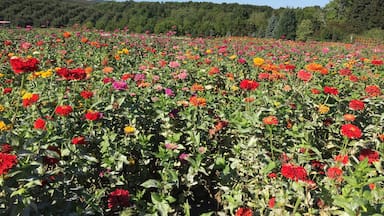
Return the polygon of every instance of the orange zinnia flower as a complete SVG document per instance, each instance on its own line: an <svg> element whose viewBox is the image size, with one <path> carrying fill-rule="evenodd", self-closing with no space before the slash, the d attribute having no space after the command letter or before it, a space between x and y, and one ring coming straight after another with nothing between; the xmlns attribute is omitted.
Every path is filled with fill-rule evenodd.
<svg viewBox="0 0 384 216"><path fill-rule="evenodd" d="M253 97L246 97L244 100L245 102L250 103L254 101L256 99Z"/></svg>
<svg viewBox="0 0 384 216"><path fill-rule="evenodd" d="M81 39L82 44L83 43L87 43L88 42L88 38L84 37L82 38Z"/></svg>
<svg viewBox="0 0 384 216"><path fill-rule="evenodd" d="M278 120L276 116L269 116L264 118L262 119L264 120L262 120L265 125L276 125L278 124Z"/></svg>
<svg viewBox="0 0 384 216"><path fill-rule="evenodd" d="M86 74L88 74L92 73L93 69L92 67L87 67L84 69Z"/></svg>
<svg viewBox="0 0 384 216"><path fill-rule="evenodd" d="M71 37L71 33L69 32L64 32L63 35L64 38L67 38Z"/></svg>
<svg viewBox="0 0 384 216"><path fill-rule="evenodd" d="M379 134L378 136L380 140L380 141L384 142L384 134Z"/></svg>
<svg viewBox="0 0 384 216"><path fill-rule="evenodd" d="M109 73L113 72L114 68L112 67L107 66L103 68L103 73Z"/></svg>
<svg viewBox="0 0 384 216"><path fill-rule="evenodd" d="M305 66L306 70L311 71L317 71L319 72L323 70L323 66L319 64L315 63L311 63Z"/></svg>
<svg viewBox="0 0 384 216"><path fill-rule="evenodd" d="M206 99L201 97L193 96L191 97L190 98L190 102L189 100L190 104L192 104L193 106L200 107L205 107L206 105Z"/></svg>
<svg viewBox="0 0 384 216"><path fill-rule="evenodd" d="M220 72L220 69L217 67L213 67L209 70L208 75L212 75L216 74Z"/></svg>
<svg viewBox="0 0 384 216"><path fill-rule="evenodd" d="M355 119L355 115L351 114L344 114L343 117L345 121L354 121Z"/></svg>
<svg viewBox="0 0 384 216"><path fill-rule="evenodd" d="M191 90L195 92L200 91L204 91L204 87L200 84L194 83L191 88Z"/></svg>

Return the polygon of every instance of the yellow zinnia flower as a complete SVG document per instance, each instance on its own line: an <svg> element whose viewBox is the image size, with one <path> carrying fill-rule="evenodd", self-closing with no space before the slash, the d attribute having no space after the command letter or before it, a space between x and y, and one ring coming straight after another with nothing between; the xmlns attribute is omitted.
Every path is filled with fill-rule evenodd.
<svg viewBox="0 0 384 216"><path fill-rule="evenodd" d="M6 131L10 129L11 127L4 122L5 121L0 121L0 131Z"/></svg>
<svg viewBox="0 0 384 216"><path fill-rule="evenodd" d="M5 109L6 108L2 105L0 105L0 112L3 112Z"/></svg>
<svg viewBox="0 0 384 216"><path fill-rule="evenodd" d="M263 58L261 58L257 57L253 59L253 61L254 65L259 66L263 65L265 61Z"/></svg>
<svg viewBox="0 0 384 216"><path fill-rule="evenodd" d="M23 100L30 99L32 98L33 94L28 92L27 92L23 94L22 98Z"/></svg>
<svg viewBox="0 0 384 216"><path fill-rule="evenodd" d="M321 104L318 106L318 112L321 114L325 114L329 112L330 108L328 106Z"/></svg>
<svg viewBox="0 0 384 216"><path fill-rule="evenodd" d="M133 134L135 133L136 129L132 126L128 126L124 127L124 133L128 135Z"/></svg>
<svg viewBox="0 0 384 216"><path fill-rule="evenodd" d="M228 58L232 60L233 60L237 58L237 55L232 55Z"/></svg>
<svg viewBox="0 0 384 216"><path fill-rule="evenodd" d="M47 71L44 71L40 73L40 76L43 78L47 78L51 76L52 76L52 73L53 75L52 69L48 69Z"/></svg>
<svg viewBox="0 0 384 216"><path fill-rule="evenodd" d="M232 86L231 89L233 91L235 91L239 90L239 87L235 86Z"/></svg>
<svg viewBox="0 0 384 216"><path fill-rule="evenodd" d="M125 49L122 49L122 53L127 54L129 54L129 50L127 48L123 48Z"/></svg>

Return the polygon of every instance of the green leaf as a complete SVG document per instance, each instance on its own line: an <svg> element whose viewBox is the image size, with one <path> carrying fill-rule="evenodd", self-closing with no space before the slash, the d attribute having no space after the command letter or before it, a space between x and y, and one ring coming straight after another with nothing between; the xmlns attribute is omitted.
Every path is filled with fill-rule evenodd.
<svg viewBox="0 0 384 216"><path fill-rule="evenodd" d="M20 188L20 189L13 192L12 192L10 196L13 197L17 195L21 195L25 193L23 192L27 191L23 188Z"/></svg>
<svg viewBox="0 0 384 216"><path fill-rule="evenodd" d="M158 212L160 212L160 215L163 216L167 216L170 211L172 210L170 206L169 205L166 200L162 199L160 195L156 193L152 193L151 196L152 203L154 204L154 208L157 209Z"/></svg>
<svg viewBox="0 0 384 216"><path fill-rule="evenodd" d="M267 174L271 172L276 166L276 163L273 161L272 161L262 170L262 174Z"/></svg>
<svg viewBox="0 0 384 216"><path fill-rule="evenodd" d="M373 183L380 182L384 181L384 176L380 176L380 177L371 178L367 181L366 185L372 184Z"/></svg>
<svg viewBox="0 0 384 216"><path fill-rule="evenodd" d="M201 216L210 216L214 214L214 212L206 212L208 213L203 213L199 215Z"/></svg>
<svg viewBox="0 0 384 216"><path fill-rule="evenodd" d="M84 155L84 157L83 155L84 159L90 162L94 163L98 163L99 162L98 159L92 156Z"/></svg>
<svg viewBox="0 0 384 216"><path fill-rule="evenodd" d="M187 200L183 205L183 209L184 213L185 216L190 216L190 213L191 207L188 202Z"/></svg>
<svg viewBox="0 0 384 216"><path fill-rule="evenodd" d="M161 185L159 181L154 179L150 179L146 181L141 184L142 187L147 188L160 188Z"/></svg>

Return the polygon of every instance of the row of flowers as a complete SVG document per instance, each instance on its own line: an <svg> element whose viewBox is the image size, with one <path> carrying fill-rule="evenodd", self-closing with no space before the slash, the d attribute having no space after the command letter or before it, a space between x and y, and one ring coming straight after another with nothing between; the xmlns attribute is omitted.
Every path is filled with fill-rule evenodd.
<svg viewBox="0 0 384 216"><path fill-rule="evenodd" d="M31 30L26 35L8 31L9 36L20 38L20 42L6 40L0 56L2 70L0 74L2 94L0 102L0 125L2 148L0 155L1 199L5 204L4 213L37 206L36 213L61 214L72 212L106 213L111 212L175 214L198 214L218 212L222 214L251 215L255 212L281 215L295 212L317 214L336 214L339 210L347 212L380 212L383 195L382 146L384 135L382 123L383 103L383 51L340 44L311 43L305 44L287 41L261 40L241 40L189 38L182 40L167 36L128 34L122 31L109 34L87 31L72 33L45 32L42 36ZM365 193L363 202L350 202L351 198ZM45 205L54 205L61 208L50 210Z"/></svg>

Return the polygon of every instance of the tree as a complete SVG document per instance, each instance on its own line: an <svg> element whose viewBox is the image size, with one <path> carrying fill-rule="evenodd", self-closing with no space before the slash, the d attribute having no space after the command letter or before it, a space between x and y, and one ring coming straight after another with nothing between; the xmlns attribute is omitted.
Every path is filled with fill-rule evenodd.
<svg viewBox="0 0 384 216"><path fill-rule="evenodd" d="M274 14L269 18L268 23L265 34L265 37L270 38L275 38L276 36L276 32L279 21L279 18L275 15Z"/></svg>
<svg viewBox="0 0 384 216"><path fill-rule="evenodd" d="M296 37L296 29L297 25L296 14L294 9L284 9L280 17L275 36L278 38L283 38L291 40L294 40Z"/></svg>
<svg viewBox="0 0 384 216"><path fill-rule="evenodd" d="M313 25L312 21L308 19L304 19L298 26L297 28L297 32L296 33L297 37L296 39L301 41L305 41L312 35L313 31Z"/></svg>

